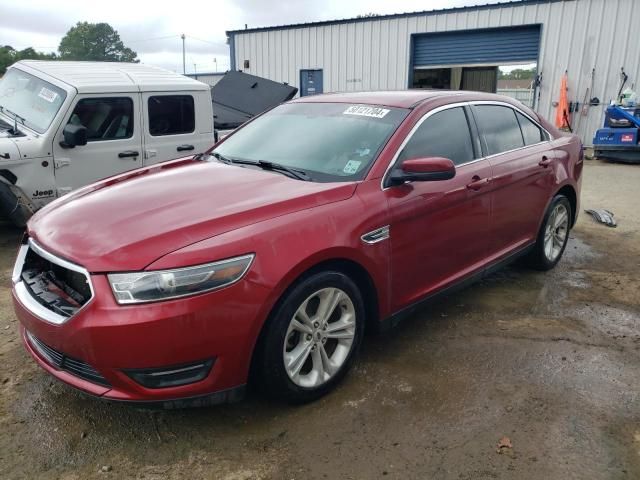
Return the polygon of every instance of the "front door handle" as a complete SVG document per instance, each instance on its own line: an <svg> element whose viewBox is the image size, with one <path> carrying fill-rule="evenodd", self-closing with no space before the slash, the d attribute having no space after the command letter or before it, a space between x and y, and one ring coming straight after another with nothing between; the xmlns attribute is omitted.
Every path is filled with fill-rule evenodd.
<svg viewBox="0 0 640 480"><path fill-rule="evenodd" d="M118 155L119 158L136 157L140 156L138 151L128 150L129 151L120 152Z"/></svg>
<svg viewBox="0 0 640 480"><path fill-rule="evenodd" d="M482 179L477 175L476 175L472 177L472 182L466 185L467 188L472 190L477 191L483 188L489 184L490 180L487 178Z"/></svg>
<svg viewBox="0 0 640 480"><path fill-rule="evenodd" d="M177 147L177 150L178 152L183 151L187 151L194 150L194 146L192 145L185 144Z"/></svg>
<svg viewBox="0 0 640 480"><path fill-rule="evenodd" d="M546 156L543 156L541 161L537 164L542 167L546 168L551 164L551 160Z"/></svg>

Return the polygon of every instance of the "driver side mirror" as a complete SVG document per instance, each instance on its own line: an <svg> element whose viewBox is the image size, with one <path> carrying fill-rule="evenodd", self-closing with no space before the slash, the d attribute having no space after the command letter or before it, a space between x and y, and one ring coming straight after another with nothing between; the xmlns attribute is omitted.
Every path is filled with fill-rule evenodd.
<svg viewBox="0 0 640 480"><path fill-rule="evenodd" d="M456 169L452 160L442 157L428 157L405 160L402 165L393 169L389 179L391 185L399 185L411 181L437 181L448 180L455 177Z"/></svg>
<svg viewBox="0 0 640 480"><path fill-rule="evenodd" d="M67 124L64 128L63 132L64 140L59 144L64 148L73 148L76 146L83 146L87 144L87 128L81 125Z"/></svg>

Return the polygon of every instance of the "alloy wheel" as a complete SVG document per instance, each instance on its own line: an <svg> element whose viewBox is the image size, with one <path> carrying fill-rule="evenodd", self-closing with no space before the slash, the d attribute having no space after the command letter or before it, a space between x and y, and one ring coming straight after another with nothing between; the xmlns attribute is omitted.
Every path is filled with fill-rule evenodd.
<svg viewBox="0 0 640 480"><path fill-rule="evenodd" d="M545 230L544 241L544 252L546 257L550 262L554 262L558 258L562 251L566 242L569 230L569 214L565 205L559 203L554 208L549 216Z"/></svg>
<svg viewBox="0 0 640 480"><path fill-rule="evenodd" d="M301 387L310 388L319 387L328 381L339 371L346 361L353 347L356 330L356 314L354 305L350 297L343 290L336 288L324 288L313 293L299 306L291 319L285 338L283 353L285 369L292 382Z"/></svg>

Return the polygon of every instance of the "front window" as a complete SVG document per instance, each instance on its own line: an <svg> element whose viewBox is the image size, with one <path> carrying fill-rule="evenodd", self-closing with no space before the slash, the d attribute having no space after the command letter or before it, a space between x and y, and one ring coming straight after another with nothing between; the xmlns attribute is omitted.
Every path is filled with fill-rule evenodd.
<svg viewBox="0 0 640 480"><path fill-rule="evenodd" d="M227 139L213 152L231 160L260 161L272 162L307 173L313 181L327 182L360 180L364 177L387 141L409 112L405 109L364 105L353 105L341 103L295 103L280 105L239 130Z"/></svg>
<svg viewBox="0 0 640 480"><path fill-rule="evenodd" d="M398 158L399 163L409 159L432 157L443 157L452 160L456 166L471 162L475 158L469 126L465 112L462 107L454 107L434 114L427 118L417 129L401 152Z"/></svg>
<svg viewBox="0 0 640 480"><path fill-rule="evenodd" d="M131 98L127 97L113 97L111 98L88 98L80 100L76 106L69 120L69 124L86 126L87 130L87 142L97 141L116 140L130 138L133 134L134 123L133 116L133 102Z"/></svg>
<svg viewBox="0 0 640 480"><path fill-rule="evenodd" d="M66 97L66 92L58 87L39 78L15 68L11 68L0 81L0 110L13 119L14 114L24 119L24 126L43 134L49 127L60 108ZM19 123L23 122L19 119Z"/></svg>

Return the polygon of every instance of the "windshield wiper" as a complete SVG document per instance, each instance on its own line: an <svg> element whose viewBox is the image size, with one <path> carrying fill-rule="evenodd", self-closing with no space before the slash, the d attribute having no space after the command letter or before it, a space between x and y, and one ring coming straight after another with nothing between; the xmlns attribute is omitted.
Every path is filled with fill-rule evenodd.
<svg viewBox="0 0 640 480"><path fill-rule="evenodd" d="M23 117L22 117L18 115L10 110L4 107L0 106L0 111L13 117L14 122L14 126L11 130L7 131L12 135L19 135L22 133L18 130L17 126L17 122L20 121L24 126L26 121Z"/></svg>
<svg viewBox="0 0 640 480"><path fill-rule="evenodd" d="M210 154L223 163L256 166L266 170L277 171L302 181L311 181L311 177L306 172L288 167L280 164L262 160L254 161L228 158L216 152Z"/></svg>
<svg viewBox="0 0 640 480"><path fill-rule="evenodd" d="M254 164L266 170L270 170L282 172L286 173L295 178L301 180L310 182L311 178L306 172L288 167L280 164L267 161L260 160L256 162L248 162L248 164Z"/></svg>
<svg viewBox="0 0 640 480"><path fill-rule="evenodd" d="M213 152L209 154L209 155L214 157L220 161L224 163L231 164L235 162L235 161L222 155L221 154L216 152Z"/></svg>

